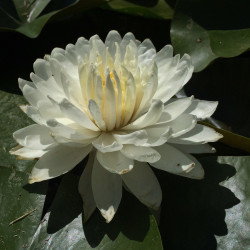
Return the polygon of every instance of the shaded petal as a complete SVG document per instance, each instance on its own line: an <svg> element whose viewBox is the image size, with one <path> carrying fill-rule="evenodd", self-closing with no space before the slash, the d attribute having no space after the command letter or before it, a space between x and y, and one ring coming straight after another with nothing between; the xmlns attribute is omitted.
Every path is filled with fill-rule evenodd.
<svg viewBox="0 0 250 250"><path fill-rule="evenodd" d="M169 104L168 104L164 107L164 111L162 114L162 116L158 122L159 123L163 122L167 122L171 121L175 119L183 113L190 106L192 102L193 96L190 97L179 99Z"/></svg>
<svg viewBox="0 0 250 250"><path fill-rule="evenodd" d="M121 200L122 194L122 181L119 175L112 173L111 173L103 168L97 160L95 158L92 173L92 189L95 202L102 215L106 220L108 224L113 218L117 210Z"/></svg>
<svg viewBox="0 0 250 250"><path fill-rule="evenodd" d="M118 143L114 137L111 133L102 133L97 139L92 142L93 146L98 150L103 153L111 152L116 151L118 151L122 149L122 144Z"/></svg>
<svg viewBox="0 0 250 250"><path fill-rule="evenodd" d="M160 51L159 53L161 56L156 55L156 61L158 68L158 73L159 85L157 90L153 98L157 99L161 99L164 103L166 102L181 89L190 78L193 71L193 67L190 56L186 54L180 59L180 55L176 55L176 56L171 58L169 54L172 54L172 49L169 45L163 48L163 52ZM166 59L162 55L166 54Z"/></svg>
<svg viewBox="0 0 250 250"><path fill-rule="evenodd" d="M40 158L33 168L29 178L29 183L31 184L35 182L38 182L56 177L65 173L69 171L73 168L83 159L88 155L92 148L92 145L84 147L70 147L59 145L49 151Z"/></svg>
<svg viewBox="0 0 250 250"><path fill-rule="evenodd" d="M49 62L48 62L45 60L41 59L37 59L34 63L33 66L35 74L37 75L44 80L46 80L52 76L52 74Z"/></svg>
<svg viewBox="0 0 250 250"><path fill-rule="evenodd" d="M95 157L95 153L93 152L92 151L89 155L89 157L88 161L80 178L78 188L80 194L83 201L84 221L85 222L88 220L93 213L96 207L96 205L95 203L92 189L91 180L93 165Z"/></svg>
<svg viewBox="0 0 250 250"><path fill-rule="evenodd" d="M186 111L186 113L189 113L196 116L197 118L201 119L205 119L210 117L215 111L217 107L218 103L217 101L208 101L198 100L194 100L191 105Z"/></svg>
<svg viewBox="0 0 250 250"><path fill-rule="evenodd" d="M148 138L148 134L147 134L146 130L138 130L130 133L122 132L119 135L118 132L114 132L113 135L117 141L118 142L121 144L128 144L141 145L147 142Z"/></svg>
<svg viewBox="0 0 250 250"><path fill-rule="evenodd" d="M139 161L144 162L148 162L150 163L158 161L161 157L161 156L157 151L152 148L148 147L137 146L133 145L124 145L121 151L121 153L125 155L128 158Z"/></svg>
<svg viewBox="0 0 250 250"><path fill-rule="evenodd" d="M113 59L115 59L116 47L115 43L116 43L120 44L121 40L122 40L120 35L117 31L113 30L109 32L105 41L105 46L108 47L109 52Z"/></svg>
<svg viewBox="0 0 250 250"><path fill-rule="evenodd" d="M121 176L125 184L128 188L142 203L151 208L155 210L157 210L160 206L162 199L162 194L160 185L151 168L145 163L140 162L136 162L134 169L128 173L125 174Z"/></svg>
<svg viewBox="0 0 250 250"><path fill-rule="evenodd" d="M21 145L26 147L29 148L37 150L44 150L48 148L53 144L55 143L54 138L50 136L50 131L47 127L36 124L32 124L34 125L31 125L16 131L13 134L14 139Z"/></svg>
<svg viewBox="0 0 250 250"><path fill-rule="evenodd" d="M103 153L99 151L97 153L97 159L102 166L107 170L112 173L121 174L123 174L127 172L132 170L134 165L134 161L133 160L126 157L119 151L112 152L108 153Z"/></svg>
<svg viewBox="0 0 250 250"><path fill-rule="evenodd" d="M214 129L198 124L192 129L192 130L185 134L179 137L173 138L172 138L168 141L172 143L183 144L198 144L210 142L214 142L222 138L223 136L215 131Z"/></svg>
<svg viewBox="0 0 250 250"><path fill-rule="evenodd" d="M102 117L101 112L98 105L97 104L93 99L90 99L89 102L88 107L91 115L97 125L101 130L105 131L106 129L106 125Z"/></svg>
<svg viewBox="0 0 250 250"><path fill-rule="evenodd" d="M165 144L161 146L156 148L156 149L161 155L161 159L155 163L151 163L152 166L165 171L175 174L192 178L197 179L201 179L204 177L204 173L203 169L198 161L193 157L187 154L185 154L173 147L168 144ZM193 170L194 168L198 168L194 171Z"/></svg>
<svg viewBox="0 0 250 250"><path fill-rule="evenodd" d="M172 132L172 137L177 137L182 135L193 129L195 127L197 120L196 122L196 117L192 115L188 114L183 114L179 116L179 117L172 121L166 124L167 125L171 128Z"/></svg>
<svg viewBox="0 0 250 250"><path fill-rule="evenodd" d="M171 145L185 153L195 154L210 153L215 153L216 151L216 149L208 144L191 145L174 144L171 144Z"/></svg>
<svg viewBox="0 0 250 250"><path fill-rule="evenodd" d="M98 131L99 129L90 119L87 115L71 103L66 99L63 99L62 102L58 103L59 106L62 112L65 116L73 121L74 121L83 127L94 131Z"/></svg>
<svg viewBox="0 0 250 250"><path fill-rule="evenodd" d="M11 149L9 152L12 155L16 155L18 159L22 159L31 160L33 159L42 157L47 151L45 150L34 150L29 148L17 146L17 147Z"/></svg>
<svg viewBox="0 0 250 250"><path fill-rule="evenodd" d="M123 129L128 130L142 128L149 126L156 123L159 119L162 113L164 107L162 102L160 101L162 100L153 100L151 105L147 113L143 115L133 122L124 127L123 128Z"/></svg>

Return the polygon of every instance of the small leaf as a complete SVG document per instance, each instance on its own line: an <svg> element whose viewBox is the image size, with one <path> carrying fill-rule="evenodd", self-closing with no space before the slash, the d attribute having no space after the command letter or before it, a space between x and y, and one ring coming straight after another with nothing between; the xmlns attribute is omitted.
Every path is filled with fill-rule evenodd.
<svg viewBox="0 0 250 250"><path fill-rule="evenodd" d="M105 0L87 0L89 1L77 0L64 1L58 0L14 0L13 2L8 0L2 0L0 4L0 30L13 30L21 33L31 38L34 38L38 36L44 26L49 20L52 16L59 15L67 15L70 13L81 11L97 6L105 2Z"/></svg>

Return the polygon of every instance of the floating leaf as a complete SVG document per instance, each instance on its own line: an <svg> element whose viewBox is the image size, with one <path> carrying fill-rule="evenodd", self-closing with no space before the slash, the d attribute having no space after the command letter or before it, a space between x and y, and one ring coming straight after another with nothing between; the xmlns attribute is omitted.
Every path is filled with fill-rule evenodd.
<svg viewBox="0 0 250 250"><path fill-rule="evenodd" d="M203 70L210 62L219 57L236 57L250 48L250 23L249 18L246 18L250 10L250 2L248 1L240 0L236 6L234 1L223 0L219 1L213 0L179 0L176 6L174 17L172 21L171 34L171 39L176 52L182 54L187 53L192 56L196 72Z"/></svg>
<svg viewBox="0 0 250 250"><path fill-rule="evenodd" d="M124 0L115 0L117 1L112 1L108 3L103 7L110 9L121 12L122 13L134 15L148 18L165 19L171 19L173 15L173 11L171 7L167 4L167 2L163 0L149 1L142 1L136 0L132 1Z"/></svg>
<svg viewBox="0 0 250 250"><path fill-rule="evenodd" d="M6 93L7 92L0 91L0 111L1 115L0 124L1 129L0 132L0 166L13 167L20 171L29 171L34 164L34 161L19 160L14 156L9 154L9 150L17 145L13 138L13 132L24 127L34 123L22 112L18 106L22 104L26 104L27 102L23 97L18 95Z"/></svg>
<svg viewBox="0 0 250 250"><path fill-rule="evenodd" d="M0 29L5 30L12 30L17 31L31 38L34 38L38 36L44 26L49 20L53 16L60 13L60 15L67 15L70 13L77 11L82 11L102 4L106 0L87 0L89 1L77 0L64 1L58 0L15 0L11 1L7 0L2 0L0 4Z"/></svg>
<svg viewBox="0 0 250 250"><path fill-rule="evenodd" d="M12 168L0 167L0 212L1 216L0 225L0 249L21 249L25 248L29 245L40 222L47 189L47 182L31 185L27 185L28 180L28 176L26 173L20 172Z"/></svg>

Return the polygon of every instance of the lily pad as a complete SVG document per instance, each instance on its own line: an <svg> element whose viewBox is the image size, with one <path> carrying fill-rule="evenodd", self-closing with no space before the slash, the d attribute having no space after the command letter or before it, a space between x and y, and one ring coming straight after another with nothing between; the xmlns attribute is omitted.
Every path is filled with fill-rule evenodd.
<svg viewBox="0 0 250 250"><path fill-rule="evenodd" d="M250 167L250 157L238 157L224 156L218 158L218 162L222 164L228 164L235 167L236 171L237 171L235 175L229 179L221 182L221 186L225 187L229 189L239 198L241 202L235 206L227 210L225 220L228 229L228 233L224 236L217 237L218 248L216 249L222 250L226 249L230 250L237 249L248 249L250 245L250 233L249 235L250 228L250 224L249 220L250 216Z"/></svg>
<svg viewBox="0 0 250 250"><path fill-rule="evenodd" d="M0 132L0 166L9 167L15 168L20 171L29 171L34 164L34 161L23 160L19 160L14 156L9 154L10 149L18 145L13 138L13 132L24 127L34 123L31 119L30 119L20 110L19 105L28 103L22 96L21 96L0 91L0 111L1 115L0 124L1 129Z"/></svg>
<svg viewBox="0 0 250 250"><path fill-rule="evenodd" d="M249 18L246 18L250 10L250 2L242 0L238 1L236 6L233 0L228 1L224 0L219 1L213 0L179 0L176 6L174 17L172 21L171 34L171 39L176 52L182 54L187 53L192 56L196 73L202 70L206 67L215 59L219 57L223 57L227 58L237 56L244 52L250 48L250 23Z"/></svg>
<svg viewBox="0 0 250 250"><path fill-rule="evenodd" d="M102 4L106 0L90 0L86 1L78 0L69 0L71 1L63 0L64 1L58 0L15 0L11 1L7 0L2 0L0 4L0 29L5 30L13 30L21 33L31 38L34 38L38 36L44 26L49 20L53 16L61 12L60 16L61 15L68 15L73 12L77 11L82 11Z"/></svg>
<svg viewBox="0 0 250 250"><path fill-rule="evenodd" d="M136 0L132 1L124 0L115 0L117 1L112 1L103 6L105 8L111 9L115 11L118 11L122 13L134 15L148 18L163 19L171 19L173 16L173 12L172 8L168 5L166 1L162 0L150 1L144 1Z"/></svg>
<svg viewBox="0 0 250 250"><path fill-rule="evenodd" d="M27 185L28 180L28 176L26 173L20 172L12 168L0 167L0 204L1 202L0 211L1 215L0 226L0 249L20 249L27 248L33 238L41 219L45 197L47 190L47 182L31 185Z"/></svg>

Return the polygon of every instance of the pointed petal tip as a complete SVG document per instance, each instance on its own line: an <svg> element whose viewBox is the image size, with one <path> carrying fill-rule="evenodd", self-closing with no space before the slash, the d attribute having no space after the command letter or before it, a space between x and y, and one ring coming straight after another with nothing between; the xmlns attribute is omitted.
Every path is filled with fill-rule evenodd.
<svg viewBox="0 0 250 250"><path fill-rule="evenodd" d="M106 222L107 223L111 222L111 221L113 218L115 214L115 211L113 206L110 206L107 210L101 209L100 211L103 217L105 218Z"/></svg>

